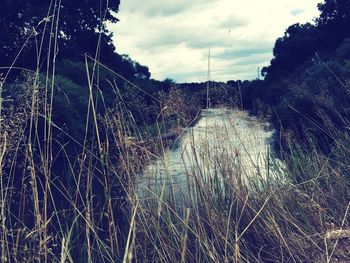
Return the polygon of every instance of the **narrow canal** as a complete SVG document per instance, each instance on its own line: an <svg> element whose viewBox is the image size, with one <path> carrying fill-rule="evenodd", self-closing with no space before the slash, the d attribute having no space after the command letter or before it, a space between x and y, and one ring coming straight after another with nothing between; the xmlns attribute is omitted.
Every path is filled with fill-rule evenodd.
<svg viewBox="0 0 350 263"><path fill-rule="evenodd" d="M192 127L187 129L177 141L172 148L166 150L163 155L157 160L145 167L143 175L137 181L137 192L140 199L165 198L170 196L183 201L195 195L197 187L214 187L221 191L224 180L235 180L234 184L248 186L278 176L281 172L281 162L274 157L271 144L274 131L270 128L268 123L264 123L242 111L219 108L203 110L200 120Z"/></svg>

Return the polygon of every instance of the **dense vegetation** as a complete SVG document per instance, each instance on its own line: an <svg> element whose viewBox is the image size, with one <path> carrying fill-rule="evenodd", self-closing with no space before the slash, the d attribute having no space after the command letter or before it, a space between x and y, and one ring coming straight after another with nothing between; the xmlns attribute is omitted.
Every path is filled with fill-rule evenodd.
<svg viewBox="0 0 350 263"><path fill-rule="evenodd" d="M343 120L349 116L348 83L350 76L350 33L344 28L348 28L350 21L350 14L349 1L326 1L318 6L321 13L320 17L316 19L315 24L296 24L289 27L283 36L276 41L273 51L274 57L271 61L270 66L263 68L262 73L266 80L261 81L255 81L243 83L242 88L243 105L254 112L268 115L276 128L284 134L291 133L302 141L309 136L313 136L323 150L327 152L331 143L334 142L334 138L321 129L327 122L329 118L340 129L344 129Z"/></svg>
<svg viewBox="0 0 350 263"><path fill-rule="evenodd" d="M15 0L0 2L0 77L0 120L1 207L2 211L1 242L1 263L14 260L24 262L32 258L36 261L57 261L64 248L61 234L65 232L72 246L64 253L73 258L74 262L102 258L121 258L123 242L126 238L128 230L125 218L130 210L121 206L127 193L123 186L131 177L127 167L132 163L133 171L137 171L147 158L132 159L123 145L127 139L147 142L145 148L156 152L158 131L156 123L162 108L168 106L162 117L161 133L165 133L179 125L184 126L199 110L189 106L185 97L171 89L174 83L168 80L163 82L152 80L148 68L134 61L126 55L117 54L112 43L112 35L106 28L106 22L117 22L115 15L119 6L119 1L114 1L107 6L101 1L26 1ZM86 224L93 225L91 243L85 244ZM108 243L112 250L105 255L93 252ZM174 112L174 103L183 106L183 110ZM59 233L60 238L52 237L52 233ZM85 247L85 253L81 253L81 247Z"/></svg>
<svg viewBox="0 0 350 263"><path fill-rule="evenodd" d="M232 80L225 83L190 83L176 84L171 80L157 81L152 79L148 68L117 52L112 42L112 35L106 27L107 22L117 22L118 1L69 1L8 0L0 2L0 238L0 262L149 262L305 262L330 262L334 259L347 261L349 196L350 179L349 166L349 130L350 30L350 0L327 0L319 4L320 16L313 24L296 24L289 27L283 36L276 41L270 65L262 70L264 80ZM230 158L207 152L197 154L204 160L195 160L186 176L196 178L192 190L197 194L181 207L171 191L170 198L150 192L150 199L140 200L135 182L145 164L162 156L171 138L178 136L185 126L192 124L201 108L218 105L241 108L271 121L276 129L276 145L286 165L286 171L267 181L258 173L248 186L238 179L246 172ZM205 179L205 167L213 163L219 164L214 177L222 183L215 184Z"/></svg>
<svg viewBox="0 0 350 263"><path fill-rule="evenodd" d="M140 124L148 124L153 123L159 109L153 110L154 98L157 93L169 90L173 83L168 81L163 82L151 80L148 68L131 59L126 55L117 54L112 41L112 33L107 30L106 23L119 21L115 16L119 6L119 1L114 1L107 7L100 0L88 1L84 4L77 1L69 1L61 3L60 1L3 1L0 5L1 29L0 47L1 68L2 76L6 78L6 84L22 77L23 69L40 74L40 82L47 87L54 83L55 87L50 87L49 94L54 93L53 102L54 111L53 122L60 126L64 125L75 140L81 141L85 132L85 122L88 105L89 90L88 85L88 76L96 73L96 78L91 80L91 85L99 87L95 92L99 93L95 101L97 113L103 113L105 109L115 106L118 91L127 99L128 108L132 113L136 121ZM4 85L3 90L4 96L14 96L17 89ZM142 89L136 86L142 85Z"/></svg>
<svg viewBox="0 0 350 263"><path fill-rule="evenodd" d="M310 136L314 137L317 145L328 153L334 139L322 129L330 117L337 128L342 129L343 119L349 115L348 87L350 76L350 34L346 29L350 24L350 14L349 1L326 1L317 5L321 13L314 23L298 24L291 25L285 32L284 36L277 39L273 51L274 57L271 61L270 65L262 69L263 80L232 80L225 83L213 83L210 97L213 105L223 103L238 106L264 118L269 119L282 137L282 141L277 146L287 147L285 136L297 137L302 144ZM206 102L206 83L189 83L180 85L186 91L193 95L200 95L202 107Z"/></svg>

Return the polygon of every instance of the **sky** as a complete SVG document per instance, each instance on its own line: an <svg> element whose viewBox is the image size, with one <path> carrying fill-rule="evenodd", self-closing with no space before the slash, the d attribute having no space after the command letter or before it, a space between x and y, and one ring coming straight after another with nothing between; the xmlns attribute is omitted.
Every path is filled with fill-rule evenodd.
<svg viewBox="0 0 350 263"><path fill-rule="evenodd" d="M202 82L208 79L208 54L210 48L210 79L216 81L255 79L258 75L258 69L268 65L273 56L272 52L275 41L278 37L282 37L288 26L297 23L313 22L314 18L319 15L317 4L322 0L179 0L121 0L120 8L117 16L120 22L108 26L114 36L113 41L119 54L126 54L141 64L148 66L152 78L159 80L169 78L179 83L184 82Z"/></svg>

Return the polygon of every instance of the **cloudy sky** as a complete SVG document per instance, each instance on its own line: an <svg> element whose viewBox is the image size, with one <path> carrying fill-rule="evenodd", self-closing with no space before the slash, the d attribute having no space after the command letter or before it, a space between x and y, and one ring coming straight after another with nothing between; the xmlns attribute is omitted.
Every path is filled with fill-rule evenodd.
<svg viewBox="0 0 350 263"><path fill-rule="evenodd" d="M197 0L121 0L120 10L118 14L119 22L110 26L110 30L114 33L114 39L118 53L127 54L133 59L144 65L148 66L154 79L162 80L168 77L178 82L199 82L207 80L208 50L211 49L211 80L224 81L234 79L252 79L257 77L257 69L269 64L272 57L272 50L276 38L282 36L289 24L311 22L318 16L317 4L320 0Z"/></svg>

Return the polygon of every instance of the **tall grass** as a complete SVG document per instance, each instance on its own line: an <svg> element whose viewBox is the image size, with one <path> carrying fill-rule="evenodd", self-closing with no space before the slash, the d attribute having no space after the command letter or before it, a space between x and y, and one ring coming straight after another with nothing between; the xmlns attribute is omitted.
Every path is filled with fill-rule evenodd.
<svg viewBox="0 0 350 263"><path fill-rule="evenodd" d="M153 188L148 189L152 198L140 202L140 194L134 197L139 211L136 215L134 252L137 261L151 261L172 262L176 261L201 262L330 262L337 260L344 262L349 261L347 248L348 242L349 178L347 165L348 139L339 129L334 129L332 134L336 142L331 155L325 157L312 141L307 145L292 144L286 161L287 169L278 176L266 178L257 172L253 183L245 184L243 180L238 180L244 174L249 174L244 166L238 166L230 156L225 158L214 151L205 154L212 155L210 159L204 158L199 162L197 158L191 165L196 167L185 172L186 177L193 178L193 185L188 195L183 199L180 192L176 192L176 197L164 194L165 184L159 192L155 192ZM216 184L204 177L206 167L213 164L218 159L220 164L225 165L225 169L216 168L214 177L220 178L222 184ZM168 186L166 191L172 191L172 187ZM181 199L188 201L183 203Z"/></svg>
<svg viewBox="0 0 350 263"><path fill-rule="evenodd" d="M311 139L302 145L289 138L290 151L284 154L286 167L283 174L265 177L257 170L247 183L246 174L251 174L251 170L237 163L230 153L224 155L217 151L198 152L195 142L191 146L193 158L191 164L184 162L184 177L189 178L189 185L181 191L175 191L177 185L161 184L158 192L151 187L145 190L147 198L140 194L138 181L145 165L161 159L167 167L166 153L168 144L161 139L154 140L154 134L143 133L143 124L136 123L118 87L114 85L118 100L115 107L107 109L103 115L96 113L96 90L99 84L97 52L95 58L86 57L86 69L89 94L86 121L86 132L83 143L71 137L66 130L53 122L55 111L53 102L56 95L55 70L59 16L58 0L50 9L48 15L55 18L44 22L52 37L47 48L48 54L42 54L42 41L38 47L38 60L47 55L46 72L36 71L24 74L22 79L9 85L4 78L0 83L0 95L7 84L18 90L16 97L10 98L0 97L0 262L254 262L349 262L349 227L350 187L348 118L341 116L342 131L325 113L320 113L324 120L322 127L332 139L334 143L329 155L323 155ZM182 126L184 115L168 105L161 105L156 126L167 126L164 122L165 108L172 108ZM79 151L73 156L59 136L64 136L78 146ZM175 92L171 101L179 102ZM226 140L222 140L220 147L225 147ZM89 61L93 63L93 68L88 66Z"/></svg>
<svg viewBox="0 0 350 263"><path fill-rule="evenodd" d="M177 185L162 184L157 192L151 187L147 190L147 199L139 193L137 181L142 175L144 165L164 157L167 146L145 139L122 100L115 109L109 109L103 117L94 112L92 94L90 104L95 130L95 137L86 139L80 153L74 158L65 153L65 145L60 146L60 161L66 167L58 172L51 146L53 135L44 140L40 131L42 118L51 127L52 133L65 131L45 117L45 96L40 91L41 84L36 74L28 74L25 81L16 84L23 96L16 98L17 107L11 107L7 101L2 105L1 154L1 262L29 262L34 259L41 262L114 262L119 260L126 262L331 262L336 259L347 261L349 198L348 135L335 127L329 119L325 128L335 141L330 155L324 156L311 139L307 146L290 141L290 151L285 157L286 168L283 174L267 177L257 172L248 180L241 180L252 170L238 164L231 154L223 154L217 151L199 152L195 144L191 145L193 158L191 163L183 163L188 168L184 173L184 177L191 178L189 188L176 191ZM224 147L226 141L222 139L220 147ZM349 121L344 117L344 127Z"/></svg>

